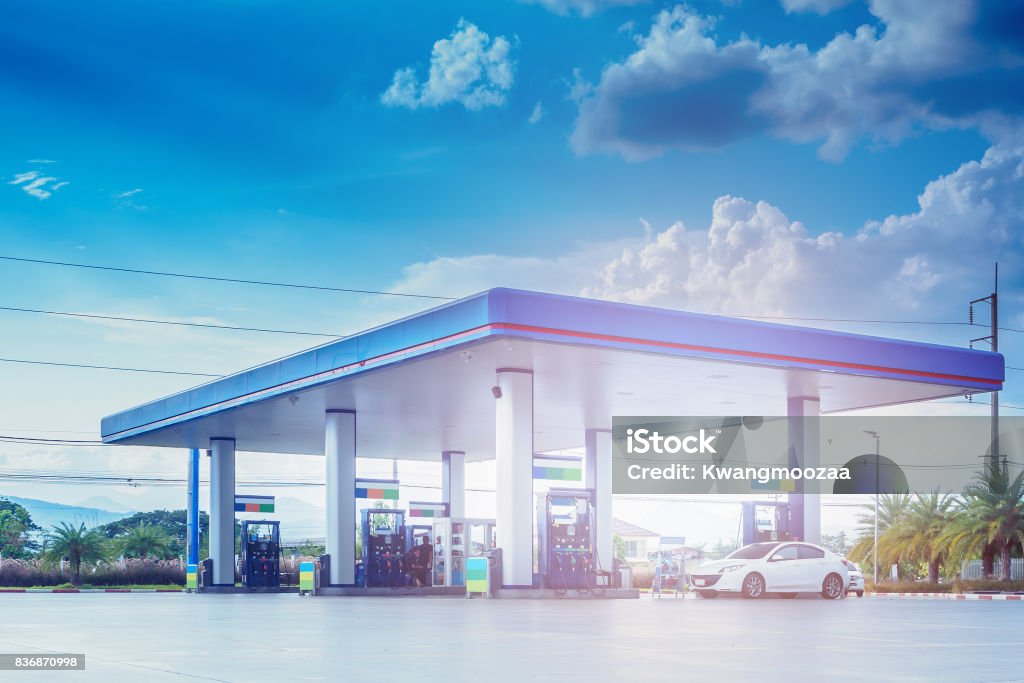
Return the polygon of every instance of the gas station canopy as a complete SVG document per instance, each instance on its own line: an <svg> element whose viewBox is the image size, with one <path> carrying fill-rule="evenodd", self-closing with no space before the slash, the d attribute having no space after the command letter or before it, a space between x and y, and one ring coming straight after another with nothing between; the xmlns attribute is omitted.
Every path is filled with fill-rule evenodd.
<svg viewBox="0 0 1024 683"><path fill-rule="evenodd" d="M788 397L819 398L822 414L1001 390L1004 377L1004 358L996 353L502 288L483 292L109 416L101 422L104 443L204 449L214 438L233 438L239 451L324 454L325 410L353 410L359 415L356 449L360 457L438 459L443 451L458 449L470 461L494 458L495 438L495 373L507 367L533 372L534 446L537 452L579 446L585 429L610 429L612 415L785 415Z"/></svg>

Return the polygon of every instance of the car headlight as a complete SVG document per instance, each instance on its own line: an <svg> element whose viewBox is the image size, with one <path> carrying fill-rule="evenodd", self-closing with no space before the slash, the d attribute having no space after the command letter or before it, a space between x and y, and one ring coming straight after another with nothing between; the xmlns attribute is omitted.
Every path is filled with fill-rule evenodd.
<svg viewBox="0 0 1024 683"><path fill-rule="evenodd" d="M734 564L736 565L731 565L723 567L720 571L720 573L726 573L734 571L743 567L743 564Z"/></svg>

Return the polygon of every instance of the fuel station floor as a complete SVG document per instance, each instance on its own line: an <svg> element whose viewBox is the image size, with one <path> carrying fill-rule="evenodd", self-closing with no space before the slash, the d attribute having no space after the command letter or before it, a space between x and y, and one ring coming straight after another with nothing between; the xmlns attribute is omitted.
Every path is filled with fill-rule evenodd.
<svg viewBox="0 0 1024 683"><path fill-rule="evenodd" d="M300 598L294 595L94 595L23 594L4 597L0 606L0 652L28 654L85 653L86 671L39 674L33 680L115 681L200 679L209 681L374 680L423 681L653 681L704 680L729 681L1023 681L1011 654L1024 647L1021 602L826 600L473 600L439 599L407 600ZM4 672L4 680L20 680L17 674Z"/></svg>

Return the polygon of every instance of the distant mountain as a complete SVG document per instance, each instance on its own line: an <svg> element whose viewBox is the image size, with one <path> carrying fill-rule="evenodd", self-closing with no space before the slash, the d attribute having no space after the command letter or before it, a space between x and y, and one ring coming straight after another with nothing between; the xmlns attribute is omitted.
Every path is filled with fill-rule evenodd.
<svg viewBox="0 0 1024 683"><path fill-rule="evenodd" d="M94 496L78 502L78 506L86 508L96 508L102 510L114 512L123 512L129 514L136 512L136 510L105 496Z"/></svg>
<svg viewBox="0 0 1024 683"><path fill-rule="evenodd" d="M88 527L97 526L129 516L130 512L120 511L112 511L93 507L66 505L37 499L25 498L14 496L0 496L20 505L27 509L35 523L47 531L55 525L64 522L77 525L83 523Z"/></svg>

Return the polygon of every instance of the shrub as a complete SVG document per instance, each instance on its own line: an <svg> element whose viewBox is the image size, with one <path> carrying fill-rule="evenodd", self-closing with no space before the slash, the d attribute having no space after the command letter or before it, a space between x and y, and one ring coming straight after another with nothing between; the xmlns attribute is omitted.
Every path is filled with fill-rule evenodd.
<svg viewBox="0 0 1024 683"><path fill-rule="evenodd" d="M68 567L61 571L58 566L42 567L37 560L14 560L4 559L0 568L0 586L11 587L56 586L71 582L71 572Z"/></svg>
<svg viewBox="0 0 1024 683"><path fill-rule="evenodd" d="M953 584L947 583L934 583L915 581L888 581L875 584L869 580L865 582L865 590L869 592L888 593L947 593L951 592L953 588Z"/></svg>
<svg viewBox="0 0 1024 683"><path fill-rule="evenodd" d="M995 579L981 579L964 581L958 580L953 583L954 588L954 592L991 591L1002 591L1017 592L1024 591L1024 581L1006 582Z"/></svg>
<svg viewBox="0 0 1024 683"><path fill-rule="evenodd" d="M128 559L123 569L115 562L103 562L92 565L83 565L81 575L83 583L98 587L122 585L184 585L185 573L177 560L161 561ZM62 572L57 565L47 567L38 561L20 560L4 560L0 569L0 586L11 587L58 587L71 581L72 572L67 566Z"/></svg>
<svg viewBox="0 0 1024 683"><path fill-rule="evenodd" d="M1024 591L1024 582L1005 582L997 580L983 580L965 581L957 580L951 583L934 583L911 581L887 582L881 582L876 586L870 581L865 582L867 592L890 593L906 592L911 593L963 593L975 591Z"/></svg>
<svg viewBox="0 0 1024 683"><path fill-rule="evenodd" d="M632 566L632 580L634 588L639 588L648 589L652 587L654 576L654 568L650 566Z"/></svg>

